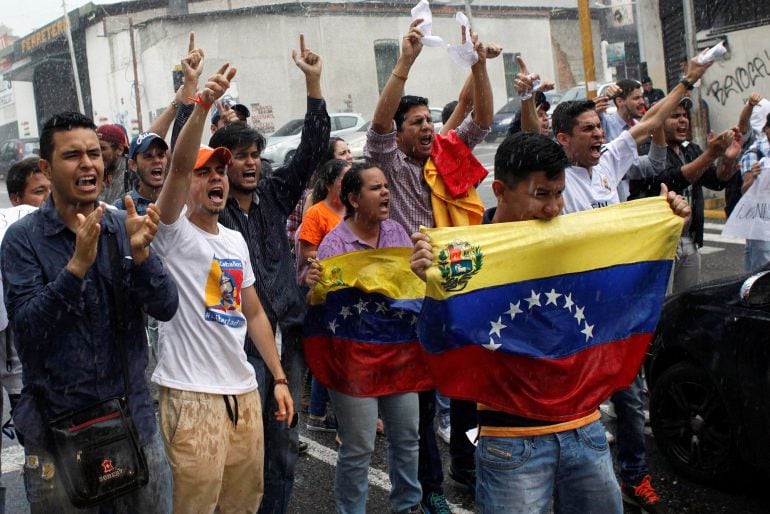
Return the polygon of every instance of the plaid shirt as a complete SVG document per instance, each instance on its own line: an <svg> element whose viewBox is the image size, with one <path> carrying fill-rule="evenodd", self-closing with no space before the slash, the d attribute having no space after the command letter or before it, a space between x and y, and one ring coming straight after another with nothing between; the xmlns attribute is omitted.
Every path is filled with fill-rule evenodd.
<svg viewBox="0 0 770 514"><path fill-rule="evenodd" d="M770 142L767 138L755 140L753 144L746 150L741 160L741 173L744 174L750 170L753 164L757 162L764 157L770 157Z"/></svg>
<svg viewBox="0 0 770 514"><path fill-rule="evenodd" d="M390 185L391 203L391 218L401 224L409 234L416 233L421 225L431 228L435 226L431 203L431 191L424 178L423 167L425 163L420 163L409 157L397 147L395 121L392 121L392 131L386 134L378 134L370 128L367 134L367 139L364 149L364 155L378 164L384 172ZM474 123L470 115L457 128L457 135L471 150L487 136L490 130L481 128Z"/></svg>

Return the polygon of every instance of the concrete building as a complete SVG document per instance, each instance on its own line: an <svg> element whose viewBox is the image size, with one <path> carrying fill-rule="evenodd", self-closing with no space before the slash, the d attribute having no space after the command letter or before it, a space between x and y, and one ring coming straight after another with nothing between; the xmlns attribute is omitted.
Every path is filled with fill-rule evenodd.
<svg viewBox="0 0 770 514"><path fill-rule="evenodd" d="M88 4L69 13L73 42L85 110L98 123L121 123L133 134L146 127L172 100L179 72L175 70L186 51L189 31L196 32L196 44L206 51L205 78L227 60L239 69L230 95L252 108L252 122L266 134L304 113L304 79L291 60L291 48L297 48L299 34L304 32L308 45L324 58L323 87L330 111L354 111L370 119L381 88L398 56L400 38L406 32L415 1L273 0L144 0L102 5ZM474 0L472 6L473 23L483 40L502 44L505 54L488 64L497 109L513 95L513 79L518 70L514 56L521 54L532 70L557 83L557 89L563 91L584 80L576 0ZM14 42L13 67L4 73L5 79L30 85L34 98L32 105L38 125L57 111L78 108L63 17ZM468 72L452 63L444 49L425 48L410 76L406 92L428 97L433 105L442 106L455 98ZM465 5L459 0L433 1L434 32L450 42L459 42L460 30L453 17ZM603 77L601 35L611 24L612 10L594 9L591 16L597 81ZM629 55L637 55L633 74L639 74L639 53L629 44ZM136 101L134 62L138 81L140 110ZM615 35L620 38L630 31L623 29Z"/></svg>

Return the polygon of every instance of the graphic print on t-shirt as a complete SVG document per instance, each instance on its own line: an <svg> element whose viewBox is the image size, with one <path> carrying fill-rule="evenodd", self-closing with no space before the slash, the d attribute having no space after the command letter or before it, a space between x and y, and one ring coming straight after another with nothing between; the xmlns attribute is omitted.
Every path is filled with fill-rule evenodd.
<svg viewBox="0 0 770 514"><path fill-rule="evenodd" d="M229 327L239 328L245 324L245 319L241 312L241 288L243 280L243 262L238 259L219 259L214 256L207 280L205 292L205 319Z"/></svg>

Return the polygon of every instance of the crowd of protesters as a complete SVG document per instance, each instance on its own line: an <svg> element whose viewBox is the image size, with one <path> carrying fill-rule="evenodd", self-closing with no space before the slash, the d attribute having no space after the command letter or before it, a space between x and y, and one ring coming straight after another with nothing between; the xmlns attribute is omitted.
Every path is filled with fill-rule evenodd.
<svg viewBox="0 0 770 514"><path fill-rule="evenodd" d="M764 100L754 93L733 128L710 138L705 150L691 142L688 93L710 65L691 60L677 86L666 95L649 81L619 80L607 98L559 103L549 120L549 105L543 93L529 94L539 78L523 62L514 84L523 101L510 133L497 150L492 188L497 204L486 210L473 196L463 204L437 205L432 151L437 139L426 97L404 95L406 81L422 50L423 35L416 20L401 40L401 53L376 105L364 150L365 163L353 163L346 141L333 137L321 87L321 58L301 41L291 57L306 81L307 108L300 143L291 160L274 170L261 156L266 139L249 125L247 107L222 100L237 69L226 63L203 82L205 55L191 36L187 55L181 61L184 83L149 130L130 139L119 125L99 126L80 113L59 113L42 126L39 158L26 159L11 167L7 181L12 208L5 210L0 261L5 301L0 307L1 346L8 364L3 380L25 456L25 487L32 512L287 512L301 444L296 422L306 375L302 342L307 293L319 281L320 260L347 252L388 247L414 247L410 267L421 279L434 261L433 249L420 228L540 220L663 193L674 213L686 219L668 288L675 293L698 284L704 225L703 187L720 190L740 176L739 196L753 186L770 151L770 114L761 132L753 131L747 120ZM470 490L482 512L623 512L623 500L650 512L664 512L647 463L645 444L644 376L640 372L629 388L607 399L617 418L617 435L604 431L598 411L556 423L523 417L469 401L450 399L442 437L450 443L450 478ZM339 448L334 490L337 512L363 514L366 510L369 464L380 422L388 440L391 510L400 513L449 513L435 426L437 391L422 391L362 399L342 393L311 378L308 430L337 431ZM48 422L112 397L123 397L149 472L149 483L99 506L75 508L68 498ZM456 102L447 106L442 130L465 157L488 135L493 116L493 95L486 64L502 50L472 35L473 63ZM749 240L746 249L747 271L770 261L769 242ZM462 170L476 186L487 172L469 158ZM607 436L616 439L620 480L615 477ZM477 447L468 440L465 430L480 427ZM206 127L212 132L208 146L200 146ZM126 361L114 340L125 339ZM605 113L610 101L618 108L612 116Z"/></svg>

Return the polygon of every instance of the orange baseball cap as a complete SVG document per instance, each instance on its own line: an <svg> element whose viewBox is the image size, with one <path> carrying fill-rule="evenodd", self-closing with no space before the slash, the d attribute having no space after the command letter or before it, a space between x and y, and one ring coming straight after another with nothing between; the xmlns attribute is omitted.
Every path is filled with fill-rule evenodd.
<svg viewBox="0 0 770 514"><path fill-rule="evenodd" d="M214 149L205 145L201 145L196 161L194 169L199 169L209 161L212 157L216 157L221 161L227 165L229 165L232 159L232 155L230 150L224 147L219 147Z"/></svg>

